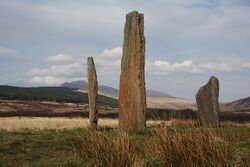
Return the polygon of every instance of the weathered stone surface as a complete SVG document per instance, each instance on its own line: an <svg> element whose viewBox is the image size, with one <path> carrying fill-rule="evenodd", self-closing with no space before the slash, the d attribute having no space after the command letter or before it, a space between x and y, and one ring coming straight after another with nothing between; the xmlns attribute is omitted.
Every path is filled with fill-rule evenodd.
<svg viewBox="0 0 250 167"><path fill-rule="evenodd" d="M218 98L219 96L219 81L216 77L212 76L209 80L207 84L200 88L197 94L196 95L196 100L198 108L198 112L199 120L202 126L207 126L214 127L219 126L219 113L220 111Z"/></svg>
<svg viewBox="0 0 250 167"><path fill-rule="evenodd" d="M97 104L98 88L98 84L96 72L95 65L93 59L93 57L88 57L87 61L88 75L88 92L89 110L89 115L90 123L91 127L96 127L98 122L98 113Z"/></svg>
<svg viewBox="0 0 250 167"><path fill-rule="evenodd" d="M145 79L145 48L144 25L144 16L136 11L134 11L126 15L126 21L124 31L124 36L123 51L121 65L120 85L119 106L119 124L120 128L126 131L140 131L144 130L146 122L145 118L146 108L146 102Z"/></svg>

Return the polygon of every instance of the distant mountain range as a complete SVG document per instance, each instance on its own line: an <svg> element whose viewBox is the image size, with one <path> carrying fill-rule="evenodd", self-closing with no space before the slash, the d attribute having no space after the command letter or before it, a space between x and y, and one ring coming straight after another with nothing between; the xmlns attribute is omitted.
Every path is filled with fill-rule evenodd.
<svg viewBox="0 0 250 167"><path fill-rule="evenodd" d="M76 89L87 89L88 84L87 82L83 80L79 80L79 81L66 82L60 85L60 87L64 87ZM99 85L99 93L101 93L105 95L108 95L114 97L118 97L119 95L119 90L115 88L109 86L105 86L101 85L100 87ZM166 97L171 98L172 96L166 93L157 91L155 90L150 89L146 91L148 97Z"/></svg>
<svg viewBox="0 0 250 167"><path fill-rule="evenodd" d="M238 100L223 104L221 104L221 111L229 111L244 112L250 112L250 97L245 98L241 99Z"/></svg>
<svg viewBox="0 0 250 167"><path fill-rule="evenodd" d="M0 85L0 100L17 100L46 101L69 102L77 103L81 102L88 103L87 96L87 83L84 81L76 81L72 83L74 84L69 83L65 83L60 86L62 87L17 87ZM197 110L195 101L187 99L171 97L167 94L159 92L152 90L148 90L147 93L148 97L147 98L147 105L149 108L170 109L180 110L184 109L188 109ZM118 102L119 90L108 86L99 86L99 95L98 100L100 104L107 105L118 106ZM250 112L250 97L245 98L241 99L231 102L222 104L220 106L222 112L232 111L239 112Z"/></svg>
<svg viewBox="0 0 250 167"><path fill-rule="evenodd" d="M147 95L147 101L148 107L153 108L161 108L182 109L188 109L197 110L196 103L197 102L188 99L178 98L176 98L166 93L150 89L146 91ZM228 103L220 104L221 111L236 111L244 112L249 111L250 113L250 97L246 97L248 98L241 99ZM76 81L63 83L60 87L65 87L69 88L78 89L78 92L87 93L87 87L88 85L86 81L82 80L78 81ZM119 97L119 90L115 88L108 86L99 86L99 94L104 96L109 97L116 99L120 98Z"/></svg>

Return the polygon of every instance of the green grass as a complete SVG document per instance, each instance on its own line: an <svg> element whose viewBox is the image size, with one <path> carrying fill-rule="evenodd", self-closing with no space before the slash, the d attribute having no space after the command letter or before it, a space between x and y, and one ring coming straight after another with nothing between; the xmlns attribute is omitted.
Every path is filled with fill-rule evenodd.
<svg viewBox="0 0 250 167"><path fill-rule="evenodd" d="M77 164L81 163L81 161L77 159L74 155L74 149L72 141L76 134L77 130L52 131L27 131L20 132L11 132L1 131L0 134L0 166L21 166L19 165L28 166L48 166L48 165L52 166L67 165L68 163Z"/></svg>
<svg viewBox="0 0 250 167"><path fill-rule="evenodd" d="M74 89L67 88L61 87L36 87L24 88L9 86L1 86L0 84L0 100L29 100L42 101L40 100L47 101L65 102L80 103L88 103L88 94L85 93L75 92ZM100 104L114 106L118 106L118 101L115 99L110 98L105 96L99 95L97 101Z"/></svg>
<svg viewBox="0 0 250 167"><path fill-rule="evenodd" d="M185 155L189 150L195 144L205 150L207 149L206 156L212 156L206 159L216 160L216 157L208 151L217 151L214 154L218 152L218 157L227 159L226 163L231 160L248 161L250 153L250 128L245 126L238 126L224 125L220 130L212 129L207 129L191 127L172 127L166 126L159 128L151 128L142 133L134 133L128 134L112 128L101 128L97 131L86 129L65 130L57 131L52 130L42 131L30 131L14 132L0 131L0 166L94 166L98 164L104 166L116 166L121 163L125 166L131 166L137 164L137 166L167 166L166 163L171 161L177 167L182 159L178 159ZM222 141L220 145L216 144L214 146L209 137L215 135L220 137ZM224 154L224 146L230 150L229 155ZM231 142L230 145L223 145L224 140ZM181 149L176 146L176 144L182 144ZM204 133L209 138L203 138ZM204 139L208 143L202 143ZM231 166L234 166L232 161ZM169 154L171 152L171 158ZM192 157L191 153L189 156Z"/></svg>

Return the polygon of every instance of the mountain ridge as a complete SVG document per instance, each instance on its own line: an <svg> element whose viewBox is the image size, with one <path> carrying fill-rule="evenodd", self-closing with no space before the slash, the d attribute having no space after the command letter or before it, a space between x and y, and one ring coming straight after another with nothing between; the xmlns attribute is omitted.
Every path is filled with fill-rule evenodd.
<svg viewBox="0 0 250 167"><path fill-rule="evenodd" d="M86 81L82 80L78 80L78 81L65 82L60 85L60 87L73 88L74 89L87 88L88 83Z"/></svg>
<svg viewBox="0 0 250 167"><path fill-rule="evenodd" d="M83 89L87 89L88 83L86 81L82 80L77 80L79 81L66 82L60 85L60 87L64 87L76 89ZM99 91L100 93L108 95L114 97L118 97L119 95L119 89L114 88L110 86L102 85L99 86ZM150 97L163 97L172 98L172 96L164 92L157 91L152 89L148 89L146 92L147 96ZM88 90L84 90L86 91Z"/></svg>

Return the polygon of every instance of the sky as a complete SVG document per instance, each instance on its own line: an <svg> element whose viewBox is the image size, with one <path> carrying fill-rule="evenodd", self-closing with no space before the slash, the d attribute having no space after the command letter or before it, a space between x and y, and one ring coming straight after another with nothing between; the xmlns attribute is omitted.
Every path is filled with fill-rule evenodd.
<svg viewBox="0 0 250 167"><path fill-rule="evenodd" d="M198 89L208 81L209 77L213 75L218 77L220 82L220 101L225 102L250 96L250 4L250 0L138 0L70 0L0 0L0 84L6 84L18 86L57 86L64 82L86 79L86 73L87 69L86 62L88 56L93 56L97 70L99 85L106 85L119 88L120 64L123 42L123 32L126 14L134 10L144 14L145 24L146 50L146 89L152 89L168 93L173 96L194 99Z"/></svg>

